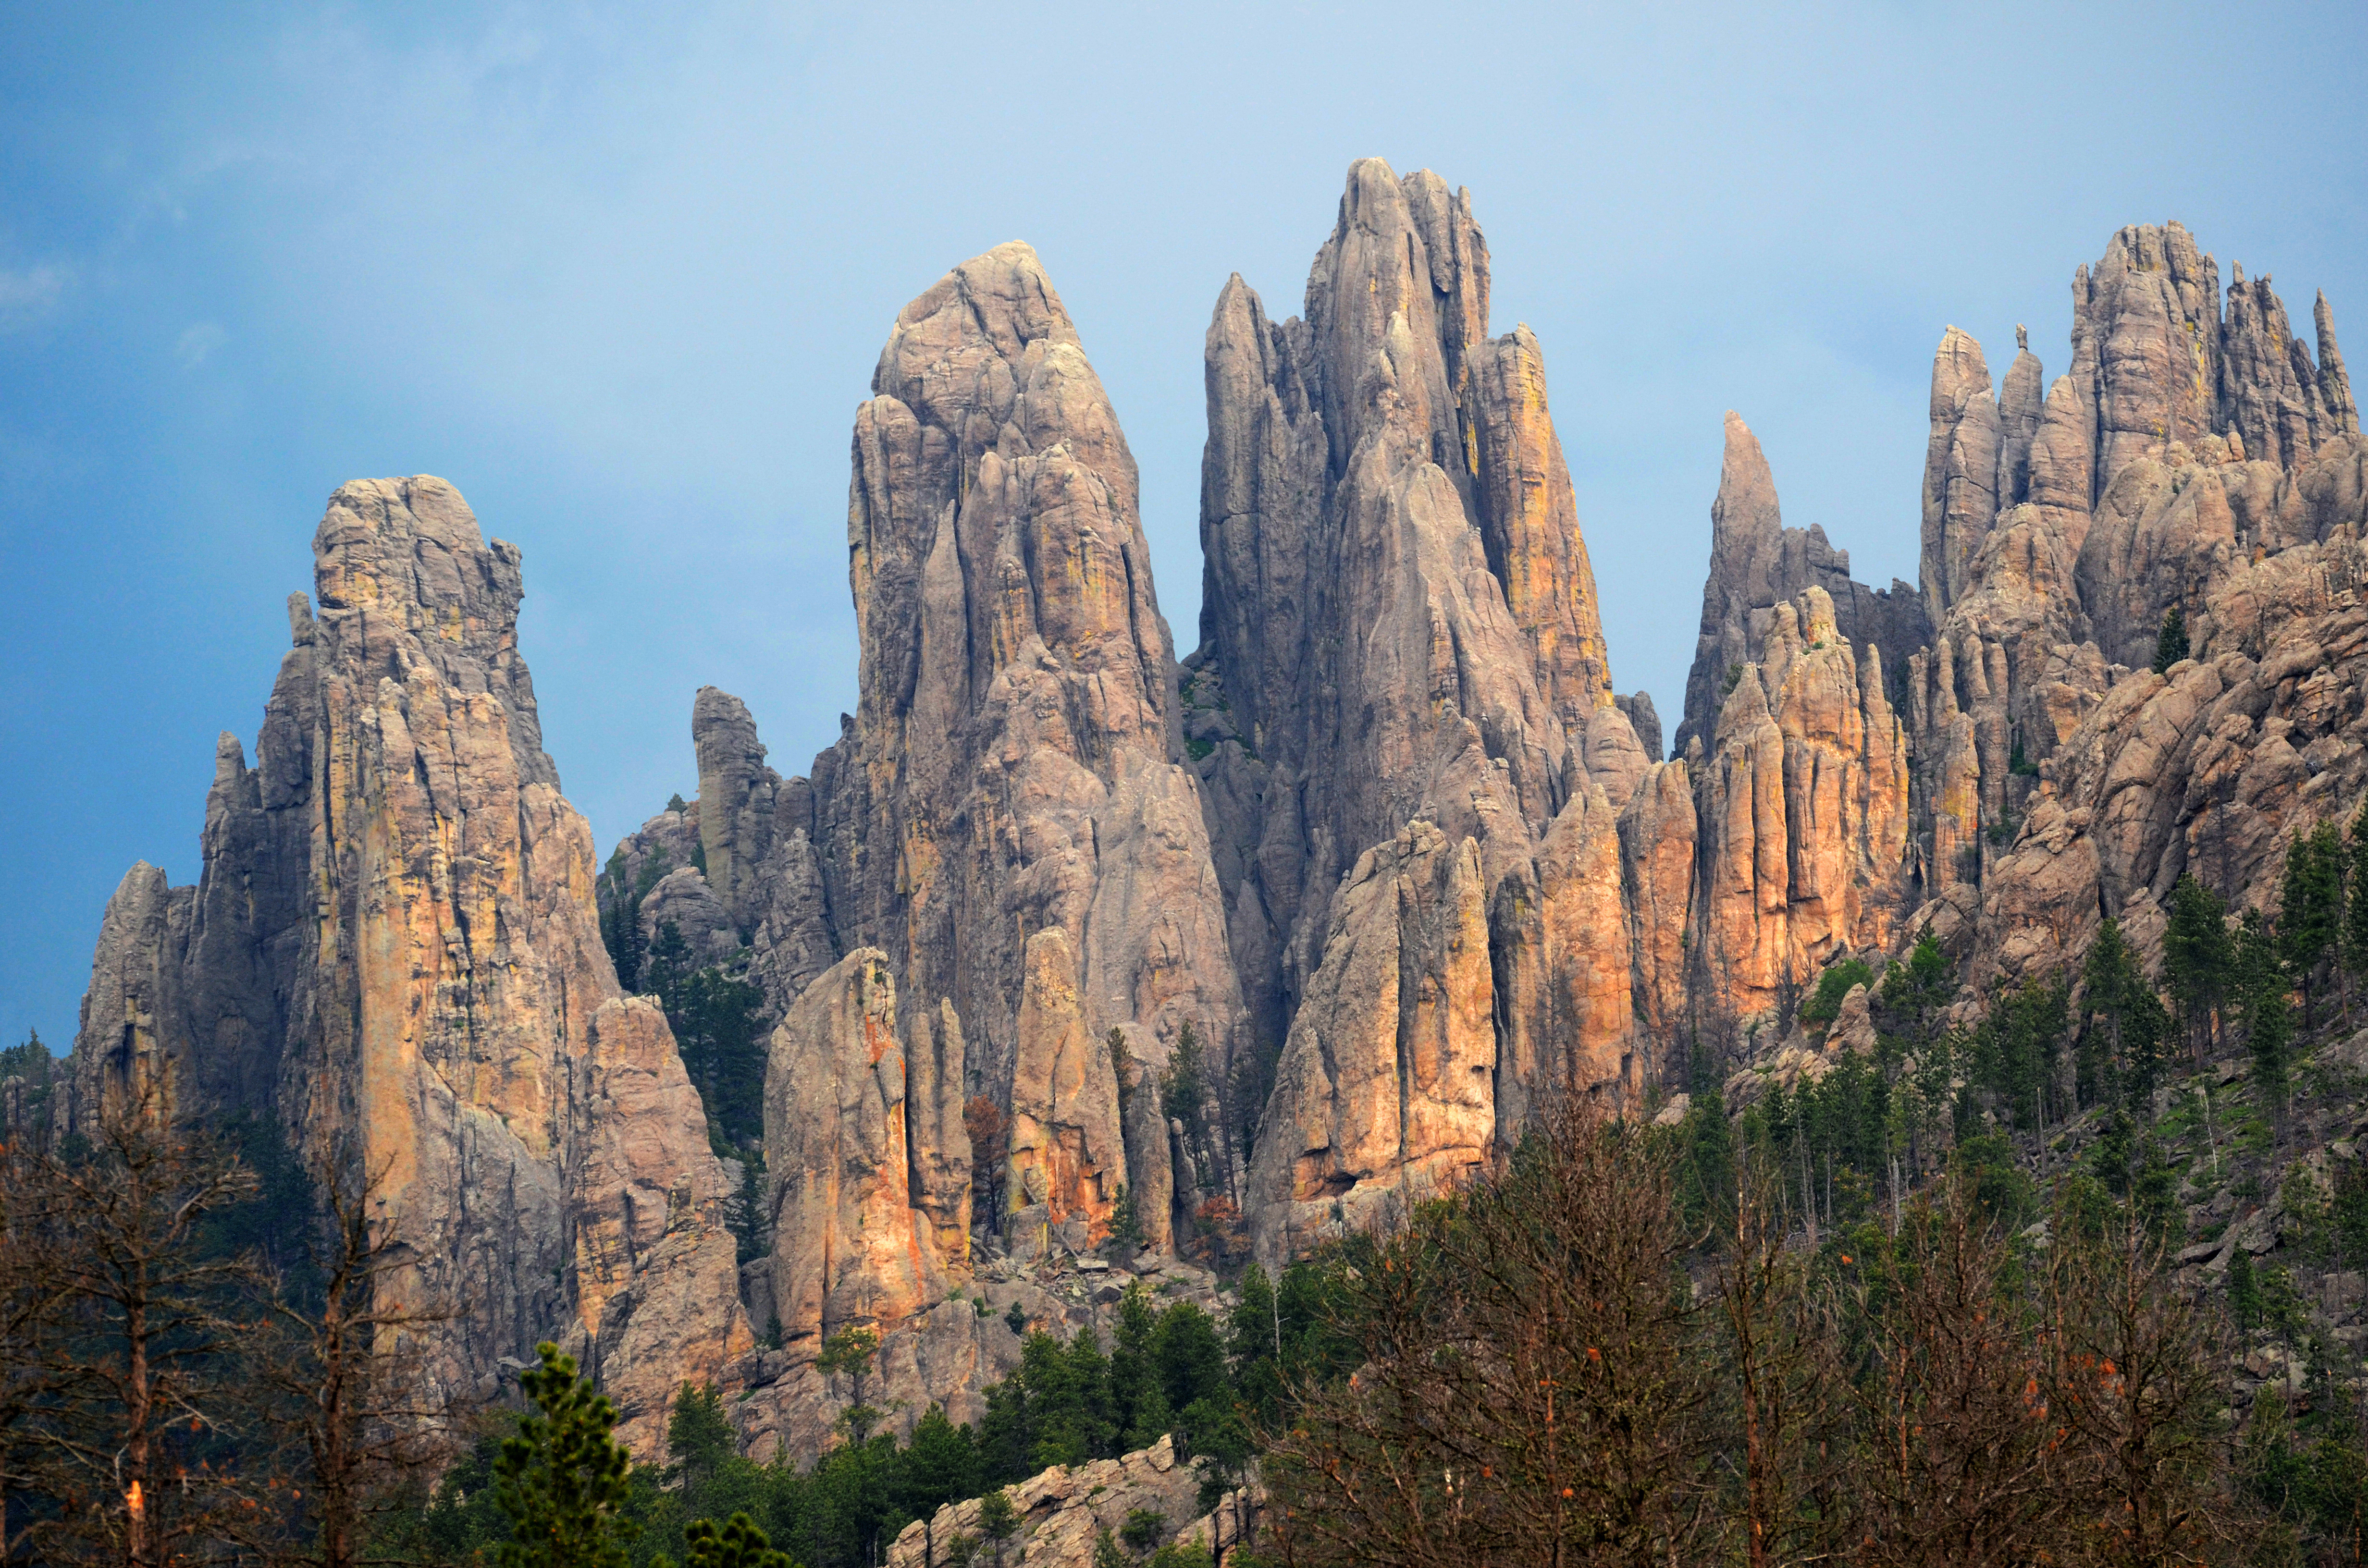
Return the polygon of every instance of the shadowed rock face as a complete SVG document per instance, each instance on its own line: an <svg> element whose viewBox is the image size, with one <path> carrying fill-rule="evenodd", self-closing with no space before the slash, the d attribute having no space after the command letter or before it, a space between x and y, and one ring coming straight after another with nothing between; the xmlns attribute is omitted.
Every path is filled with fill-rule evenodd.
<svg viewBox="0 0 2368 1568"><path fill-rule="evenodd" d="M1317 254L1302 317L1276 324L1237 276L1222 291L1204 345L1210 428L1202 472L1203 636L1184 691L1212 755L1201 764L1246 994L1260 1033L1279 1039L1318 963L1334 888L1364 847L1395 835L1475 727L1484 765L1498 770L1520 822L1543 829L1595 762L1587 738L1600 728L1624 800L1645 760L1612 694L1593 585L1565 465L1547 412L1543 356L1527 329L1489 339L1487 255L1468 199L1426 170L1402 178L1376 159L1353 165L1334 232Z"/></svg>
<svg viewBox="0 0 2368 1568"><path fill-rule="evenodd" d="M476 1395L546 1335L584 1353L646 1449L679 1381L718 1380L757 1451L811 1452L854 1389L814 1362L823 1336L858 1324L883 1331L869 1396L901 1431L933 1400L966 1420L1021 1351L1001 1311L1074 1327L1100 1309L1019 1278L1040 1258L1101 1244L1129 1209L1156 1253L1205 1199L1238 1199L1257 1251L1273 1262L1443 1188L1503 1152L1556 1094L1632 1101L1690 1040L1780 1013L1844 952L1898 951L1929 924L1984 987L2073 962L2107 910L2142 937L2182 871L2258 903L2293 837L2368 793L2368 452L2324 300L2304 346L2265 278L2230 286L2179 227L2125 229L2076 282L2071 369L2050 383L2026 341L1995 386L1980 344L1951 327L1936 352L1918 526L1922 586L1870 591L1818 528L1786 528L1759 442L1728 415L1702 620L1673 760L1645 694L1616 696L1536 338L1489 335L1487 254L1465 193L1368 159L1355 165L1298 317L1275 323L1238 277L1221 293L1207 337L1201 647L1178 667L1153 593L1131 455L1075 329L1031 251L1007 244L953 269L899 314L854 426L848 545L861 651L858 710L804 778L778 774L739 699L703 687L690 715L700 799L649 820L613 861L643 925L757 982L769 1011L763 1256L736 1270L721 1164L662 1014L619 991L597 934L589 833L559 794L515 638L519 562L438 480L359 483L334 498L255 755L223 738L193 889L137 865L108 906L63 1115L71 1124L147 1082L186 1114L269 1109L306 1148L370 1163L418 1257L401 1291L458 1307L433 1376ZM1201 1104L1167 1105L1167 1072L1188 1027L1210 1047ZM2191 657L2153 673L2157 631L2177 606ZM785 1339L757 1355L734 1282ZM1864 1050L1873 1027L1861 992L1834 1032Z"/></svg>
<svg viewBox="0 0 2368 1568"><path fill-rule="evenodd" d="M1188 1023L1224 1050L1239 1019L1238 991L1224 956L1224 918L1191 777L1178 765L1169 635L1156 604L1131 453L1074 329L1031 250L1009 244L958 267L901 312L857 419L849 508L850 577L862 643L859 710L839 744L815 761L805 832L819 851L829 923L841 947L879 946L913 1004L953 1003L987 1094L1005 1100L1015 1062L1030 1045L1019 1038L1025 949L1035 932L1058 927L1075 956L1082 1017L1091 1036L1136 1021L1162 1051Z"/></svg>
<svg viewBox="0 0 2368 1568"><path fill-rule="evenodd" d="M1740 668L1762 659L1778 607L1813 586L1823 590L1833 604L1838 631L1855 645L1878 647L1896 665L1930 638L1922 608L1907 584L1878 592L1850 579L1848 552L1834 549L1817 525L1804 530L1784 527L1769 463L1755 435L1731 410L1725 416L1720 482L1712 508L1712 551L1694 662L1689 673L1684 717L1673 742L1674 755L1683 757L1696 738L1709 745L1722 708Z"/></svg>
<svg viewBox="0 0 2368 1568"><path fill-rule="evenodd" d="M450 1307L433 1375L456 1395L490 1396L500 1356L526 1357L538 1338L557 1337L587 1354L625 1411L627 1440L646 1447L680 1378L718 1376L751 1342L736 1300L733 1241L721 1221L726 1184L663 1017L620 997L593 908L591 835L559 792L514 631L522 588L515 547L484 541L457 491L424 477L349 483L333 498L315 540L317 619L299 596L290 606L293 643L267 709L254 768L225 735L202 838L206 868L197 889L168 890L154 868L135 867L109 905L76 1044L74 1115L91 1115L142 1080L161 1085L176 1115L270 1110L312 1156L378 1174L381 1206L417 1257L393 1288L408 1299Z"/></svg>

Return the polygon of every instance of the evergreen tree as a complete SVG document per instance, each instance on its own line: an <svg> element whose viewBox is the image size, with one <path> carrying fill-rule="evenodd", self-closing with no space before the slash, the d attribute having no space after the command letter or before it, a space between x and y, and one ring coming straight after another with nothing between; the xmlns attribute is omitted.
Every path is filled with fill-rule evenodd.
<svg viewBox="0 0 2368 1568"><path fill-rule="evenodd" d="M2258 910L2246 911L2235 940L2235 964L2241 1015L2253 1065L2253 1079L2260 1102L2282 1125L2286 1099L2294 1025L2290 1000L2291 980L2285 969L2282 945L2271 937Z"/></svg>
<svg viewBox="0 0 2368 1568"><path fill-rule="evenodd" d="M695 1519L684 1531L689 1549L686 1568L796 1568L790 1555L773 1548L768 1537L745 1512L734 1512L720 1529L711 1518Z"/></svg>
<svg viewBox="0 0 2368 1568"><path fill-rule="evenodd" d="M2290 846L2281 890L2277 927L2279 947L2288 973L2303 993L2303 1029L2314 1027L2317 975L2322 963L2330 956L2342 928L2342 850L2334 824L2323 822L2308 835L2297 835Z"/></svg>
<svg viewBox="0 0 2368 1568"><path fill-rule="evenodd" d="M2152 665L2154 673L2163 676L2174 665L2190 657L2190 644L2182 608L2175 604L2166 612L2158 631L2157 644Z"/></svg>
<svg viewBox="0 0 2368 1568"><path fill-rule="evenodd" d="M1911 1049L1920 1051L1933 1040L1935 1022L1954 994L1953 967L1929 925L1920 933L1907 962L1891 966L1884 976L1881 994L1886 1006L1905 1015L1906 1033Z"/></svg>
<svg viewBox="0 0 2368 1568"><path fill-rule="evenodd" d="M520 1385L535 1410L502 1445L495 1471L498 1504L512 1521L511 1538L498 1549L499 1568L625 1568L625 1544L634 1530L620 1516L629 1498L629 1452L609 1436L619 1415L608 1398L594 1392L589 1379L578 1379L576 1362L548 1341L537 1346L540 1365L520 1373Z"/></svg>
<svg viewBox="0 0 2368 1568"><path fill-rule="evenodd" d="M2348 853L2348 896L2344 906L2342 960L2347 971L2354 980L2368 974L2368 801L2364 801L2351 825Z"/></svg>
<svg viewBox="0 0 2368 1568"><path fill-rule="evenodd" d="M2228 1307L2239 1332L2248 1332L2260 1324L2262 1309L2261 1294L2250 1256L2242 1245L2233 1248L2227 1272Z"/></svg>
<svg viewBox="0 0 2368 1568"><path fill-rule="evenodd" d="M680 1386L667 1426L668 1474L691 1490L704 1484L726 1460L737 1453L737 1438L723 1411L719 1390L712 1383L698 1388L687 1382Z"/></svg>
<svg viewBox="0 0 2368 1568"><path fill-rule="evenodd" d="M932 1403L922 1415L902 1457L894 1494L894 1507L911 1517L928 1518L939 1506L978 1495L985 1480L980 1453L969 1426L955 1426L939 1404Z"/></svg>
<svg viewBox="0 0 2368 1568"><path fill-rule="evenodd" d="M2170 891L2164 944L2164 979L2180 1011L2191 1048L2199 1060L2211 1041L2213 1016L2227 994L2233 958L2224 903L2217 894L2190 873L2183 873Z"/></svg>
<svg viewBox="0 0 2368 1568"><path fill-rule="evenodd" d="M2087 990L2086 1007L2094 1028L2101 1028L2107 1081L2097 1084L2097 1093L2116 1091L2124 1104L2142 1112L2159 1077L2169 1017L2120 931L2117 919L2108 915L2084 960L2083 976Z"/></svg>

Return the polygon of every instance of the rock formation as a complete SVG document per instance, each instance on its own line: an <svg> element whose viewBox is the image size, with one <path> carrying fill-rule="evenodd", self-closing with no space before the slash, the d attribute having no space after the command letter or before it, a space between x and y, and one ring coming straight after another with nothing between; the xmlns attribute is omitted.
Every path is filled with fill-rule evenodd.
<svg viewBox="0 0 2368 1568"><path fill-rule="evenodd" d="M646 1450L681 1381L719 1381L752 1453L809 1455L859 1390L816 1353L841 1328L881 1332L862 1394L900 1434L932 1403L968 1421L1021 1353L1008 1313L1065 1331L1104 1320L1125 1278L1159 1274L1199 1300L1210 1278L1174 1257L1280 1259L1450 1187L1503 1155L1557 1096L1640 1105L1685 1060L1730 1070L1729 1106L1873 1048L1876 1014L1858 989L1823 1036L1792 1016L1834 960L1898 954L1929 927L1976 985L2064 971L2111 912L2145 945L2181 873L2260 903L2294 835L2357 810L2368 782L2368 450L2324 298L2305 345L2265 277L2230 280L2180 226L2127 228L2075 279L2069 369L2050 382L2022 328L2003 378L1955 326L1935 352L1918 505L1919 586L1864 587L1820 527L1787 528L1759 440L1728 414L1695 656L1668 759L1651 698L1618 695L1536 336L1489 334L1489 256L1466 191L1356 163L1296 317L1275 322L1238 275L1221 290L1206 337L1201 643L1179 665L1154 593L1132 455L1076 330L1032 252L1005 244L951 271L899 313L854 421L848 537L860 653L857 710L803 777L777 773L744 704L711 686L691 703L700 798L654 815L596 873L588 831L560 795L516 642L519 563L438 480L359 483L333 499L255 756L223 737L193 889L136 865L108 906L62 1117L71 1125L152 1088L179 1114L273 1113L305 1152L371 1170L416 1259L397 1290L459 1308L433 1363L438 1387L480 1395L541 1336L582 1351ZM601 932L632 981L646 952L751 982L767 1045L761 1164L719 1161L664 1012L619 986ZM1156 1451L1042 1483L1027 1502L1031 1548L1066 1561L1132 1496L1182 1497L1190 1471ZM723 1216L744 1176L763 1194L746 1267ZM894 1558L928 1560L961 1507L907 1531ZM2188 655L2155 654L2175 608Z"/></svg>
<svg viewBox="0 0 2368 1568"><path fill-rule="evenodd" d="M1724 454L1717 494L1712 506L1712 551L1695 658L1689 674L1683 719L1673 743L1674 755L1683 756L1697 737L1707 744L1740 668L1761 659L1777 607L1813 586L1823 589L1835 607L1836 628L1855 646L1876 646L1896 666L1929 638L1923 609L1907 584L1879 593L1850 579L1848 553L1834 549L1818 525L1804 530L1783 527L1773 478L1759 442L1732 410L1725 416Z"/></svg>
<svg viewBox="0 0 2368 1568"><path fill-rule="evenodd" d="M108 907L76 1046L72 1115L88 1118L151 1085L178 1116L196 1119L240 1109L273 1114L311 1159L371 1174L378 1203L416 1260L391 1287L411 1301L448 1307L430 1375L455 1396L492 1394L501 1357L524 1358L546 1336L585 1351L624 1411L627 1440L647 1447L680 1380L721 1377L752 1341L735 1296L733 1241L720 1213L728 1187L662 1015L622 998L597 928L590 831L560 794L515 634L522 580L515 547L484 541L457 491L424 477L349 483L332 499L314 542L316 617L301 595L290 601L292 642L265 714L255 766L224 736L201 839L205 868L196 889L169 889L154 867L135 866Z"/></svg>
<svg viewBox="0 0 2368 1568"><path fill-rule="evenodd" d="M951 1166L967 1172L971 1152L958 1116L948 1119L934 1092L962 1082L962 1039L957 1029L943 1042L925 1024L924 1072L911 1073L898 1016L896 986L883 952L869 948L853 952L803 992L775 1031L765 1081L765 1143L773 1192L770 1302L792 1350L814 1351L819 1336L842 1327L892 1324L944 1298L948 1278L968 1272L967 1191L925 1209L932 1179Z"/></svg>
<svg viewBox="0 0 2368 1568"><path fill-rule="evenodd" d="M1590 570L1546 402L1542 354L1527 329L1489 340L1487 254L1469 201L1426 170L1401 179L1378 159L1354 165L1334 232L1315 258L1303 318L1275 324L1237 275L1221 293L1204 347L1210 428L1202 477L1203 646L1188 666L1187 702L1224 714L1201 766L1237 962L1257 1029L1280 1038L1319 962L1335 888L1366 846L1389 839L1414 815L1440 769L1464 758L1463 727L1477 727L1481 766L1500 771L1520 823L1543 828L1592 760L1586 738L1597 729L1641 771L1645 757L1612 694Z"/></svg>

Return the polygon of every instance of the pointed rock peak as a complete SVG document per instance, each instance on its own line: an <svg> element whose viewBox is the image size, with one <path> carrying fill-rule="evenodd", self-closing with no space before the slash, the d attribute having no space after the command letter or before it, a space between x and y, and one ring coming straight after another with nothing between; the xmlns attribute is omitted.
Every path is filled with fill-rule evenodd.
<svg viewBox="0 0 2368 1568"><path fill-rule="evenodd" d="M2356 434L2359 430L2358 413L2343 359L2337 342L2331 311L2323 290L2317 294L2313 312L2317 346L2317 376L2322 403L2335 429Z"/></svg>
<svg viewBox="0 0 2368 1568"><path fill-rule="evenodd" d="M875 393L893 392L896 383L912 380L956 357L966 343L982 339L1005 361L1017 361L1034 342L1076 345L1078 338L1073 324L1032 247L1017 241L1005 243L954 267L900 311L872 380Z"/></svg>
<svg viewBox="0 0 2368 1568"><path fill-rule="evenodd" d="M2027 352L2029 348L2027 330L2023 324L2018 323L2015 327L2018 352Z"/></svg>
<svg viewBox="0 0 2368 1568"><path fill-rule="evenodd" d="M1719 489L1713 505L1713 552L1763 540L1779 540L1782 531L1781 514L1771 472L1759 442L1740 416L1731 410L1725 414L1724 430L1725 444Z"/></svg>
<svg viewBox="0 0 2368 1568"><path fill-rule="evenodd" d="M1930 407L1933 419L1952 417L1974 393L1988 394L1992 381L1979 341L1955 325L1947 326L1936 351L1931 381Z"/></svg>

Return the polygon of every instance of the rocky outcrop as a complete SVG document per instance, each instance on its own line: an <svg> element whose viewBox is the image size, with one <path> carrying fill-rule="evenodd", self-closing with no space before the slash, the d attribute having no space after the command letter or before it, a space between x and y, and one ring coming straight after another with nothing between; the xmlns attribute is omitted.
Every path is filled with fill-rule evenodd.
<svg viewBox="0 0 2368 1568"><path fill-rule="evenodd" d="M1763 661L1743 665L1725 703L1697 784L1699 885L1693 935L1695 1001L1744 1019L1765 1013L1845 949L1889 947L1909 887L1907 762L1905 733L1884 695L1879 650L1858 650L1840 635L1827 592L1815 586L1773 611Z"/></svg>
<svg viewBox="0 0 2368 1568"><path fill-rule="evenodd" d="M315 540L316 618L300 596L290 604L292 643L268 706L253 768L225 736L201 839L205 869L196 889L169 890L153 867L136 866L108 907L75 1050L74 1116L91 1117L144 1085L158 1087L177 1116L271 1113L308 1154L373 1173L374 1200L408 1245L411 1263L381 1287L404 1300L445 1308L427 1375L452 1396L490 1396L504 1356L526 1358L538 1339L555 1336L585 1353L626 1409L626 1440L647 1447L678 1380L718 1378L749 1341L734 1291L723 1176L663 1017L620 1001L594 908L591 834L560 794L515 632L522 585L516 548L484 540L457 491L423 477L349 483L333 498Z"/></svg>
<svg viewBox="0 0 2368 1568"><path fill-rule="evenodd" d="M2076 275L2072 369L2048 391L2022 460L2016 455L2039 372L2018 370L1992 410L1976 346L1952 328L1935 362L1933 458L1928 469L1926 580L1941 633L1908 670L1908 731L1918 764L1914 814L1926 918L1982 944L1987 960L2012 968L2094 925L2079 915L2082 879L2112 905L2118 879L2112 853L2096 854L2086 839L2102 805L2066 788L2089 766L2074 757L2127 722L2126 672L2151 665L2165 616L2179 609L2197 647L2213 599L2279 551L2332 538L2362 508L2356 422L2329 314L2320 303L2316 366L2266 283L2235 275L2222 312L2216 264L2174 224L2123 229L2097 265ZM1994 518L1981 519L1978 440L1963 430L1999 428ZM2176 815L2167 785L2141 791L2148 817ZM1982 532L1968 568L1955 542Z"/></svg>
<svg viewBox="0 0 2368 1568"><path fill-rule="evenodd" d="M1429 822L1417 821L1361 857L1335 903L1323 960L1284 1048L1247 1186L1258 1251L1269 1259L1294 1255L1324 1238L1368 1226L1391 1210L1456 1182L1486 1156L1496 1132L1494 1092L1497 1061L1485 879L1475 841L1452 841Z"/></svg>
<svg viewBox="0 0 2368 1568"><path fill-rule="evenodd" d="M1178 1455L1172 1438L1165 1437L1150 1449L1076 1466L1055 1466L1003 1492L1019 1527L1004 1549L1016 1559L1044 1568L1093 1568L1099 1540L1117 1534L1141 1513L1157 1514L1165 1525L1154 1547L1176 1540L1229 1552L1243 1538L1242 1520L1248 1515L1238 1494L1226 1494L1212 1513L1202 1513L1200 1503L1202 1469ZM943 1506L929 1518L907 1525L888 1551L887 1568L928 1568L946 1560L950 1543L966 1538L980 1555L992 1555L981 1522L982 1499Z"/></svg>
<svg viewBox="0 0 2368 1568"><path fill-rule="evenodd" d="M1743 666L1761 661L1778 607L1815 585L1827 594L1840 634L1856 646L1878 648L1896 666L1929 638L1924 611L1913 590L1902 583L1880 593L1850 580L1848 552L1834 549L1817 525L1804 530L1783 527L1772 476L1760 445L1742 419L1731 411L1726 415L1720 485L1712 508L1712 551L1695 658L1689 673L1684 717L1673 743L1675 755L1684 756L1696 738L1709 745L1719 716Z"/></svg>
<svg viewBox="0 0 2368 1568"><path fill-rule="evenodd" d="M929 1139L961 1133L958 1097L951 1117L938 1096L960 1094L960 1035L944 1043L932 1036L926 1085L936 1092L931 1101L916 1103L898 1014L897 989L883 952L867 948L850 954L805 991L774 1031L765 1080L765 1144L772 1190L771 1301L790 1350L811 1354L824 1337L842 1327L892 1324L944 1298L948 1282L968 1272L967 1226L954 1230L949 1213L928 1214L915 1198L946 1165L968 1165L968 1142L931 1149Z"/></svg>
<svg viewBox="0 0 2368 1568"><path fill-rule="evenodd" d="M1523 825L1542 832L1589 767L1586 737L1600 725L1640 773L1644 759L1611 688L1592 580L1545 394L1542 354L1527 331L1488 339L1488 256L1468 199L1426 171L1402 177L1372 158L1352 166L1337 223L1312 268L1303 317L1274 323L1238 276L1221 293L1204 345L1210 432L1202 466L1203 635L1186 686L1225 714L1199 766L1232 919L1233 951L1258 1028L1281 1035L1319 963L1336 890L1364 847L1391 838L1439 789L1434 775L1463 756L1469 725Z"/></svg>
<svg viewBox="0 0 2368 1568"><path fill-rule="evenodd" d="M951 1001L989 1096L1004 1099L1015 1067L1029 939L1057 928L1073 952L1083 1027L1092 1040L1132 1022L1162 1051L1188 1023L1224 1051L1241 1012L1194 782L1179 765L1169 634L1156 605L1131 453L1064 308L1029 247L1008 244L958 267L900 313L857 420L849 506L850 572L861 643L859 710L838 744L815 761L811 786L785 782L772 812L775 840L803 825L815 850L830 926L841 947L879 946L912 1005ZM788 801L798 793L812 800L803 819Z"/></svg>

